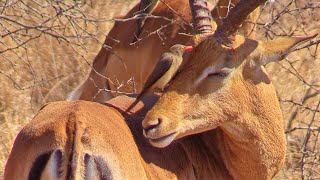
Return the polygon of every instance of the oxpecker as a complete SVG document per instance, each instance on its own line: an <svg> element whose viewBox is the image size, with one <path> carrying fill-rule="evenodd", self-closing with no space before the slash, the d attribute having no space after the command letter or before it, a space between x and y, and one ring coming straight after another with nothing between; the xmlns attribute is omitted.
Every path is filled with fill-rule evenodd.
<svg viewBox="0 0 320 180"><path fill-rule="evenodd" d="M183 55L185 51L191 51L193 47L191 46L186 46L178 44L171 47L168 52L162 54L158 62L153 71L148 78L141 92L127 110L127 112L133 108L140 100L144 95L148 93L152 93L158 90L159 90L163 91L165 87L175 75L183 61Z"/></svg>

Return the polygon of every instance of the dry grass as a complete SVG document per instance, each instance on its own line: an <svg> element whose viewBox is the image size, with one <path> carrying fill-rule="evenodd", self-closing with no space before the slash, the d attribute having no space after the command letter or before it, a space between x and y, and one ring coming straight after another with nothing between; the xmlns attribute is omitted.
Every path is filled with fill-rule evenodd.
<svg viewBox="0 0 320 180"><path fill-rule="evenodd" d="M90 66L88 65L100 49L100 45L98 40L103 41L107 32L112 25L112 21L105 21L96 23L101 30L94 26L85 27L89 31L96 35L98 39L88 38L84 40L85 48L75 47L78 52L75 52L71 45L57 41L57 39L45 34L13 52L11 51L0 54L0 171L0 179L1 179L5 162L8 156L15 137L19 131L35 114L42 105L51 101L64 100L69 92L87 75ZM297 179L303 177L320 177L320 142L319 133L320 121L319 105L320 99L320 78L319 71L320 67L319 50L314 46L292 53L284 62L268 64L267 69L278 92L284 117L286 121L285 128L289 130L295 130L287 133L288 147L287 160L284 168L276 179ZM293 10L299 7L302 9L282 14L278 20L272 21L291 1L287 0L280 2L276 1L272 6L266 6L259 21L258 39L269 39L281 35L287 35L292 33L302 35L312 35L320 32L320 25L319 21L320 9L303 9L310 2L302 0L293 1L287 9ZM84 11L96 17L110 18L128 9L129 3L125 1L108 0L110 1L88 1L83 7ZM10 41L0 41L10 44ZM319 4L313 4L313 6L320 6ZM270 26L265 26L268 21ZM309 124L312 128L308 129Z"/></svg>

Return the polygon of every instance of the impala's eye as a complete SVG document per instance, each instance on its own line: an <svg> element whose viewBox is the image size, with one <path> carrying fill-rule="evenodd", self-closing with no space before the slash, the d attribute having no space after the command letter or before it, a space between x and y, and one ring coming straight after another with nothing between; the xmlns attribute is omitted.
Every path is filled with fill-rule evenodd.
<svg viewBox="0 0 320 180"><path fill-rule="evenodd" d="M223 69L219 69L209 73L208 76L209 77L224 77L228 76L228 74L232 71L228 68L221 68Z"/></svg>
<svg viewBox="0 0 320 180"><path fill-rule="evenodd" d="M217 72L207 75L210 77L214 76L221 77L226 77L227 75L227 74L219 72Z"/></svg>

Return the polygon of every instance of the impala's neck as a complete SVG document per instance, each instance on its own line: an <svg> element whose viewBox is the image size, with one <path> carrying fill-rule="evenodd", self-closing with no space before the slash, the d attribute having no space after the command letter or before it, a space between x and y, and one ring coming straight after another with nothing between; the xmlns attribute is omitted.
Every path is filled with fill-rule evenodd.
<svg viewBox="0 0 320 180"><path fill-rule="evenodd" d="M255 92L263 92L261 93L251 93L252 97L260 97L258 98L252 98L251 107L254 107L245 111L235 120L225 122L220 128L212 144L207 144L217 147L225 165L232 177L236 179L271 179L279 170L284 162L286 147L285 137L284 135L282 114L276 96L276 94L271 84L263 86L260 91L256 90ZM269 93L263 93L266 89Z"/></svg>
<svg viewBox="0 0 320 180"><path fill-rule="evenodd" d="M217 149L218 145L220 129L218 128L213 130L201 133L202 134L192 135L184 138L180 140L178 140L179 144L183 147L184 153L188 159L189 163L192 164L193 172L195 175L195 179L208 179L208 177L214 177L214 179L232 179L232 178L221 156L221 152Z"/></svg>
<svg viewBox="0 0 320 180"><path fill-rule="evenodd" d="M261 129L256 129L256 124L236 124L226 123L223 127L219 127L213 130L196 135L193 135L182 140L181 143L185 150L185 152L191 161L195 173L197 178L202 179L206 177L222 177L216 179L272 179L268 175L277 173L284 163L285 145L285 141L283 133L280 126L276 127L268 126L268 119L257 119L257 121L266 121L260 124Z"/></svg>
<svg viewBox="0 0 320 180"><path fill-rule="evenodd" d="M246 127L241 125L231 125L222 130L220 134L218 139L219 143L219 151L224 162L226 167L230 173L233 178L238 179L271 179L270 175L273 176L279 169L282 165L284 160L285 148L283 145L284 140L283 135L279 136L272 131L250 130L250 126Z"/></svg>

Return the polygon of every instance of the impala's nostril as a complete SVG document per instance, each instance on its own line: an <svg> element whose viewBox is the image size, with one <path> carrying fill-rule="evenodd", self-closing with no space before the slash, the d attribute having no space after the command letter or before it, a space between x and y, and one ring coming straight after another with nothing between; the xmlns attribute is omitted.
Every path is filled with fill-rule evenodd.
<svg viewBox="0 0 320 180"><path fill-rule="evenodd" d="M156 119L152 120L154 121L149 121L148 125L143 129L147 132L148 132L158 127L162 121L162 119L160 118Z"/></svg>
<svg viewBox="0 0 320 180"><path fill-rule="evenodd" d="M156 120L158 121L158 125L160 125L162 121L162 118L160 117Z"/></svg>

